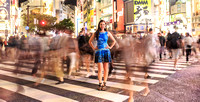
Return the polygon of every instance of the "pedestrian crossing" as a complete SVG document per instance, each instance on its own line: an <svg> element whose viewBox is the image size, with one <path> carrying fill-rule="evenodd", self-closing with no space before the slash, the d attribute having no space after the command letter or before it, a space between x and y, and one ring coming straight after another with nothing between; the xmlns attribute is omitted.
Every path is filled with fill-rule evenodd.
<svg viewBox="0 0 200 102"><path fill-rule="evenodd" d="M161 79L166 78L177 72L173 70L173 60L168 59L161 61L157 61L150 66L148 70L148 74L153 78L149 79L144 79L144 72L142 72L140 68L132 67L131 68L132 71L130 79L136 84L130 85L126 82L125 75L126 74L125 65L122 61L114 63L114 70L115 74L114 77L109 78L107 83L108 89L105 91L97 91L98 83L98 78L90 78L92 77L87 78L82 76L76 76L73 78L69 78L65 75L65 84L55 85L57 79L53 72L48 72L48 74L39 86L35 88L34 84L37 79L31 76L31 67L34 65L27 66L28 64L24 66L20 67L21 71L18 75L13 74L15 67L15 62L5 61L0 63L0 92L4 89L4 92L14 92L21 97L27 98L33 102L76 102L80 101L85 102L101 102L105 101L112 102L120 102L127 101L129 95L125 92L129 90L136 92L141 92L146 88L140 83L147 83L151 85L158 83ZM178 62L178 71L188 67L185 63L185 58L181 58ZM0 96L0 102L4 102L9 101L8 98L4 98L1 93ZM87 73L86 69L83 68L79 73L86 75ZM16 91L20 86L25 91ZM95 68L95 74L92 76L97 76L97 68ZM40 71L36 74L39 75ZM20 102L25 102L24 100Z"/></svg>

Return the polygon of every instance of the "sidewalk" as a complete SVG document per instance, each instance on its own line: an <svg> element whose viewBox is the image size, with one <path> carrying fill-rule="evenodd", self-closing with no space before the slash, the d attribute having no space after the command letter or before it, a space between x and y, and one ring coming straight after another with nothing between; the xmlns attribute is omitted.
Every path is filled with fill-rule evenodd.
<svg viewBox="0 0 200 102"><path fill-rule="evenodd" d="M189 66L186 68L176 72L177 73L173 74L167 78L164 79L159 81L158 83L149 86L150 90L151 91L147 97L142 96L138 93L134 95L135 101L136 102L200 102L200 63L196 63Z"/></svg>

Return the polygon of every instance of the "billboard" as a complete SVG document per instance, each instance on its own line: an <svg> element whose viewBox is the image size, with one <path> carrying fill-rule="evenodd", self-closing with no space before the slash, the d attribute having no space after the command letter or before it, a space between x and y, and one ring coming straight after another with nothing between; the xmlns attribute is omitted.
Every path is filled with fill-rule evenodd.
<svg viewBox="0 0 200 102"><path fill-rule="evenodd" d="M3 21L11 19L10 18L10 0L0 0L0 21Z"/></svg>
<svg viewBox="0 0 200 102"><path fill-rule="evenodd" d="M149 22L151 22L151 0L133 0L134 10L134 20L135 24L139 24Z"/></svg>
<svg viewBox="0 0 200 102"><path fill-rule="evenodd" d="M53 14L53 0L43 0L43 3L45 6L43 9L44 14L51 15Z"/></svg>

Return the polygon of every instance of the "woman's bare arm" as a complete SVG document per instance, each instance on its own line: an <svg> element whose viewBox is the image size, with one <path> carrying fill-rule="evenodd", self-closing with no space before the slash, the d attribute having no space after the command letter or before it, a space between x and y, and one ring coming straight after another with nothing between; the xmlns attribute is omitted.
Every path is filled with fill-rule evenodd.
<svg viewBox="0 0 200 102"><path fill-rule="evenodd" d="M109 32L108 33L108 37L110 37L113 42L112 43L110 47L108 48L110 49L114 48L113 47L116 43L116 41L112 34Z"/></svg>
<svg viewBox="0 0 200 102"><path fill-rule="evenodd" d="M88 44L89 42L89 44L92 48L93 50L97 49L93 47L95 46L92 44L93 39L94 41L95 34L92 34L91 39L90 37Z"/></svg>

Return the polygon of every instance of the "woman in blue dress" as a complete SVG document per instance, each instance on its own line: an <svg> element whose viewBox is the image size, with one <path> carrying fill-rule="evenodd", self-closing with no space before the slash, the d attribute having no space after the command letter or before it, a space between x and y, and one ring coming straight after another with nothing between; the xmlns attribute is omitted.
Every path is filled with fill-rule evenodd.
<svg viewBox="0 0 200 102"><path fill-rule="evenodd" d="M108 65L111 61L111 56L110 49L115 45L116 41L110 32L107 32L106 27L105 29L106 24L104 20L101 20L98 25L98 29L97 30L91 37L89 41L89 43L93 50L95 50L95 63L99 64L98 65L98 73L99 85L98 90L106 90L106 82L108 77L108 73L109 69L108 70ZM92 42L96 37L97 42L97 46L95 47L92 43ZM113 44L109 46L107 42L108 40L109 37L113 42L111 43ZM102 84L102 71L104 68L104 80Z"/></svg>

